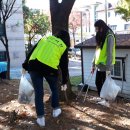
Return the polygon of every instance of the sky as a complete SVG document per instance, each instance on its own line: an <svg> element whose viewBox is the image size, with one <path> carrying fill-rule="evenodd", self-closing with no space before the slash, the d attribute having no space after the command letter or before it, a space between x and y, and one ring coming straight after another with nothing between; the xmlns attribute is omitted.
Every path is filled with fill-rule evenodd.
<svg viewBox="0 0 130 130"><path fill-rule="evenodd" d="M35 8L40 9L49 10L49 0L27 0L27 6L31 8L34 8L37 9ZM89 5L87 3L87 1L91 2L89 1L91 0L80 0L76 0L75 5L74 3L74 7L81 7L85 5ZM108 2L115 3L119 0L108 0ZM106 0L97 0L98 1L102 3L106 2L104 1ZM96 1L96 0L92 0L91 1L95 1Z"/></svg>

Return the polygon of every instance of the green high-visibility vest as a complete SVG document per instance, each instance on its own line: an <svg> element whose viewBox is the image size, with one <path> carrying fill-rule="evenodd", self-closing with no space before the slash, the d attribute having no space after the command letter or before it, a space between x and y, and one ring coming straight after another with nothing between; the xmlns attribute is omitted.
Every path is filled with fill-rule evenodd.
<svg viewBox="0 0 130 130"><path fill-rule="evenodd" d="M115 64L115 54L116 56L115 47L116 43L115 42L115 38L112 34L108 34L106 37L102 50L101 48L97 48L96 51L96 55L94 56L96 56L95 60L95 64L97 65L101 63L101 64L106 65L107 63L107 46L108 42L107 41L109 36L113 36L114 40L114 43L112 53L112 65Z"/></svg>
<svg viewBox="0 0 130 130"><path fill-rule="evenodd" d="M37 46L34 50L31 56L30 57L29 62L30 60L34 60L36 59L42 63L43 63L55 69L58 69L58 64L59 66L60 59L62 55L66 49L67 48L64 42L60 39L54 36L50 36L46 38L42 38L39 42Z"/></svg>

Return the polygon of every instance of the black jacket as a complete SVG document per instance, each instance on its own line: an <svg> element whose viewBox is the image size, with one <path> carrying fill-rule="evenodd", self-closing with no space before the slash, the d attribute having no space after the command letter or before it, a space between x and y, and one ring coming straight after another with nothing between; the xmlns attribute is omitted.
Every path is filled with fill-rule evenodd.
<svg viewBox="0 0 130 130"><path fill-rule="evenodd" d="M29 61L29 59L32 53L36 47L38 43L32 48L32 49L27 56L25 61L22 65L22 67L26 70L30 72L31 71L37 71L45 76L45 75L48 76L58 76L58 70L55 69L42 63L36 59L37 60L33 60ZM62 84L66 84L67 80L68 72L68 51L67 48L61 57L59 66L62 72Z"/></svg>

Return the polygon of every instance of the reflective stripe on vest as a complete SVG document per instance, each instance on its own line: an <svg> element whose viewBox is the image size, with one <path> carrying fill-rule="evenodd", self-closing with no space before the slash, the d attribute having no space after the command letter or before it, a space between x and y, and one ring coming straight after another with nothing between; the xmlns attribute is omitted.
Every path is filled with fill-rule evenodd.
<svg viewBox="0 0 130 130"><path fill-rule="evenodd" d="M102 49L101 48L97 48L96 51L96 55L94 56L96 56L95 60L95 64L97 65L101 63L101 64L106 65L107 63L107 46L108 42L107 41L109 36L113 36L114 40L114 43L112 53L112 64L115 64L115 52L116 54L115 49L115 38L112 34L108 34L105 40L105 42Z"/></svg>
<svg viewBox="0 0 130 130"><path fill-rule="evenodd" d="M42 38L39 42L37 46L33 52L29 60L34 60L36 59L42 63L43 63L55 69L58 69L58 64L59 66L60 59L66 48L67 48L63 41L61 39L57 38L54 36L50 36L46 38Z"/></svg>

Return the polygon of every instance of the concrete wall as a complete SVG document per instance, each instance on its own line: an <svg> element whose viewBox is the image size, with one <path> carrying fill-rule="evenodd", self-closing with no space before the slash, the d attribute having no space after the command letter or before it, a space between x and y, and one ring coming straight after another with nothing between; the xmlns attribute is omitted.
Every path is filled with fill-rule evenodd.
<svg viewBox="0 0 130 130"><path fill-rule="evenodd" d="M9 41L9 49L11 61L11 67L21 67L21 65L23 62L25 58L25 53L24 38L24 34L23 17L22 4L22 0L17 0L15 5L14 6L14 10L17 9L19 10L8 19L6 24L7 30L7 34ZM1 42L0 43L0 51L5 50L5 49Z"/></svg>

